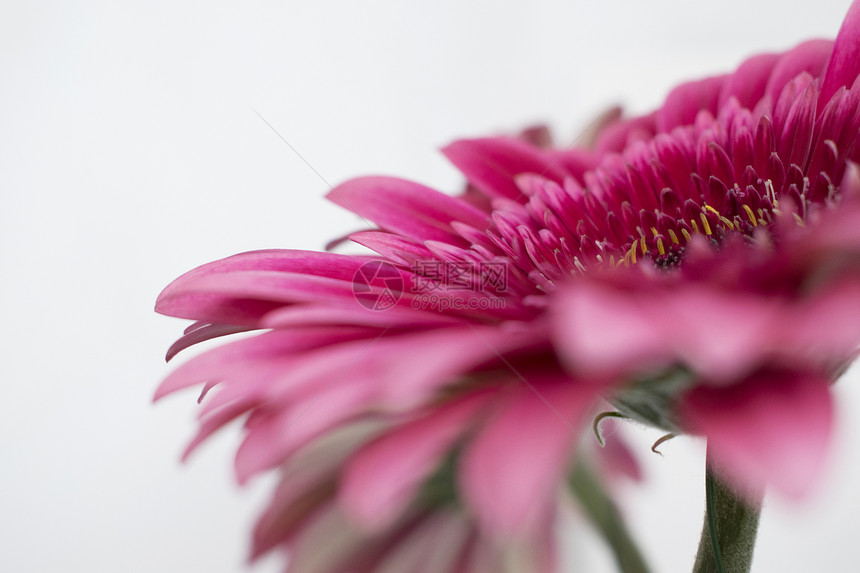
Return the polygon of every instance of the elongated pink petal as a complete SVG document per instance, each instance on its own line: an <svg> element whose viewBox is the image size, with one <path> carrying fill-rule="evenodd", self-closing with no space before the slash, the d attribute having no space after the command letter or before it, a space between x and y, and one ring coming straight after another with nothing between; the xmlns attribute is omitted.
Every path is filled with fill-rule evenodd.
<svg viewBox="0 0 860 573"><path fill-rule="evenodd" d="M210 381L229 378L232 373L249 370L252 377L255 366L267 361L286 358L293 354L309 350L313 348L344 341L363 338L376 334L377 331L353 327L322 327L297 330L272 332L232 342L208 351L186 362L174 370L162 383L156 392L154 399L157 400L180 389Z"/></svg>
<svg viewBox="0 0 860 573"><path fill-rule="evenodd" d="M663 363L671 356L670 333L651 311L651 307L630 294L583 281L571 284L569 288L557 293L552 313L554 340L564 362L575 372L590 374L623 372L634 365L645 370Z"/></svg>
<svg viewBox="0 0 860 573"><path fill-rule="evenodd" d="M443 148L442 152L467 178L474 185L492 197L508 198L517 201L524 200L523 195L515 183L515 176L524 173L532 173L560 182L569 175L560 164L553 162L551 157L526 143L514 139L504 138L484 138L457 141Z"/></svg>
<svg viewBox="0 0 860 573"><path fill-rule="evenodd" d="M405 508L414 497L417 488L438 467L456 439L463 434L466 426L474 423L477 410L487 402L489 395L483 393L440 408L426 416L396 427L377 440L361 449L349 463L343 473L340 486L339 497L346 511L365 529L378 530L388 526Z"/></svg>
<svg viewBox="0 0 860 573"><path fill-rule="evenodd" d="M291 300L289 292L280 292L276 289L280 274L288 289L292 288L297 301L315 297L310 292L315 284L324 285L329 291L336 290L342 296L348 295L356 272L366 263L373 262L372 258L292 250L272 250L243 253L204 265L186 273L169 284L158 297L155 310L159 313L206 322L256 327L260 317ZM253 284L256 276L262 277L261 284ZM403 277L408 281L409 274L404 272ZM309 277L304 282L301 277Z"/></svg>
<svg viewBox="0 0 860 573"><path fill-rule="evenodd" d="M545 377L533 376L528 380L529 386L516 380L496 412L486 421L486 425L464 451L460 476L463 495L479 520L489 530L504 538L527 536L535 531L555 502L556 487L571 461L582 418L594 402L599 388L592 384L582 384L556 374Z"/></svg>
<svg viewBox="0 0 860 573"><path fill-rule="evenodd" d="M656 119L657 127L661 132L667 132L677 126L693 123L699 111L704 110L716 114L717 106L721 91L729 76L722 75L683 84L674 89L668 96Z"/></svg>
<svg viewBox="0 0 860 573"><path fill-rule="evenodd" d="M208 324L189 331L174 343L168 350L165 358L168 362L181 351L199 343L216 338L248 331L251 328L245 327L235 326L227 324Z"/></svg>
<svg viewBox="0 0 860 573"><path fill-rule="evenodd" d="M743 62L734 73L729 76L723 85L719 98L720 108L732 97L736 98L741 105L749 109L753 109L760 99L764 96L766 87L773 67L781 59L779 54L761 54L750 58Z"/></svg>
<svg viewBox="0 0 860 573"><path fill-rule="evenodd" d="M379 225L386 230L419 240L433 239L463 246L464 242L451 228L450 222L459 221L484 229L488 220L488 214L458 198L452 197L418 183L391 177L363 177L348 181L334 188L326 197L333 202Z"/></svg>
<svg viewBox="0 0 860 573"><path fill-rule="evenodd" d="M250 304L255 303L263 312L258 316L253 317L251 326L258 326L261 316L280 306L301 302L324 302L332 299L360 305L356 297L356 287L352 277L348 280L288 272L274 271L234 271L229 273L203 275L186 281L159 300L159 312L183 318L198 318L205 317L211 321L243 325L244 316L236 313L237 303L246 302ZM411 289L411 275L404 272L400 277L400 286L395 294L396 298Z"/></svg>
<svg viewBox="0 0 860 573"><path fill-rule="evenodd" d="M799 74L805 72L814 77L820 76L832 51L833 45L832 40L810 40L800 44L796 47L783 54L771 73L765 93L774 104L786 85Z"/></svg>
<svg viewBox="0 0 860 573"><path fill-rule="evenodd" d="M431 252L419 241L408 239L393 233L374 231L361 231L349 235L349 239L378 253L396 264L412 266L416 261L425 260L431 258Z"/></svg>
<svg viewBox="0 0 860 573"><path fill-rule="evenodd" d="M713 288L689 287L653 301L662 309L662 313L666 318L666 328L672 332L672 339L668 346L676 351L683 362L715 383L730 381L744 375L755 366L770 346L768 339L774 332L783 309L779 302L770 298Z"/></svg>
<svg viewBox="0 0 860 573"><path fill-rule="evenodd" d="M860 2L854 1L849 9L833 46L832 53L826 67L819 100L822 104L827 102L838 89L843 86L850 87L860 73Z"/></svg>
<svg viewBox="0 0 860 573"><path fill-rule="evenodd" d="M649 115L623 119L608 125L600 134L595 145L597 153L601 155L612 152L620 152L634 141L652 137L656 132L656 112Z"/></svg>
<svg viewBox="0 0 860 573"><path fill-rule="evenodd" d="M833 407L828 380L820 374L795 372L766 372L737 385L720 388L700 386L690 392L683 400L680 411L681 417L691 430L708 438L708 446L729 477L740 487L752 492L768 484L792 497L799 497L808 492L823 469L833 424Z"/></svg>
<svg viewBox="0 0 860 573"><path fill-rule="evenodd" d="M313 325L333 325L338 324L348 326L353 325L398 328L409 328L450 325L464 322L463 318L430 310L426 311L395 306L385 310L374 310L352 303L342 304L332 303L327 305L315 304L301 304L280 308L269 313L260 322L260 328L282 328Z"/></svg>
<svg viewBox="0 0 860 573"><path fill-rule="evenodd" d="M354 376L343 380L331 379L328 384L310 391L300 400L296 400L291 404L249 420L248 434L236 453L235 468L238 481L242 485L259 472L279 466L289 456L329 430L346 421L358 419L379 394L378 389L370 384L360 384L361 378Z"/></svg>

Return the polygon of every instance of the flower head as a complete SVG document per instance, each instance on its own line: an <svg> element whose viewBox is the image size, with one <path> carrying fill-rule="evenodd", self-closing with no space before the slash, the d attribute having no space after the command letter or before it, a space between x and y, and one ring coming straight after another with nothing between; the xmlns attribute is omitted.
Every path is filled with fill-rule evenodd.
<svg viewBox="0 0 860 573"><path fill-rule="evenodd" d="M284 467L281 485L257 532L256 552L285 545L301 556L319 540L319 528L344 531L343 559L362 553L375 566L402 538L425 544L415 531L441 534L452 523L476 540L527 539L535 548L555 519L559 487L577 455L578 432L603 396L623 413L674 432L703 433L738 485L753 487L768 482L789 493L803 493L812 481L830 431L832 411L829 383L851 360L860 340L860 282L858 278L860 183L854 163L860 158L860 57L860 2L854 4L836 41L810 41L786 53L752 57L731 74L682 85L653 114L629 119L608 115L592 145L560 150L549 146L544 131L530 130L520 137L461 140L442 150L470 182L466 193L453 197L416 183L384 176L351 180L330 191L329 199L378 226L348 237L377 255L363 256L283 250L244 253L194 269L169 285L157 299L157 312L197 321L169 351L169 357L197 342L242 331L266 331L216 348L181 365L162 384L156 396L205 383L200 431L188 451L231 420L245 418L245 437L235 460L240 482L262 471ZM319 445L358 425L368 428L332 450ZM318 465L295 462L317 450L325 452ZM622 450L614 459L636 473ZM551 561L524 570L552 570Z"/></svg>

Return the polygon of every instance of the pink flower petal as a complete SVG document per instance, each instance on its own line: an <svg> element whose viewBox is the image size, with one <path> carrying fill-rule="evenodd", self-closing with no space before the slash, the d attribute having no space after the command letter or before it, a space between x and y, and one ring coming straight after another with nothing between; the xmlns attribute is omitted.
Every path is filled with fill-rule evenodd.
<svg viewBox="0 0 860 573"><path fill-rule="evenodd" d="M460 475L461 487L466 501L476 514L476 519L490 531L504 538L528 536L540 525L556 502L557 487L572 458L582 418L594 403L598 389L594 385L580 383L554 374L545 376L529 376L529 386L517 381L484 427L464 451Z"/></svg>
<svg viewBox="0 0 860 573"><path fill-rule="evenodd" d="M499 197L520 201L525 198L515 183L515 176L524 173L538 174L561 183L569 174L546 154L522 141L506 138L461 139L443 148L442 152L465 175L469 182L492 197Z"/></svg>
<svg viewBox="0 0 860 573"><path fill-rule="evenodd" d="M786 85L804 71L814 77L818 77L822 72L833 47L833 42L829 40L811 40L802 43L791 50L783 54L771 73L765 93L774 104Z"/></svg>
<svg viewBox="0 0 860 573"><path fill-rule="evenodd" d="M715 382L725 382L744 375L760 361L769 348L768 340L778 322L782 308L779 301L764 297L714 288L687 287L652 302L662 308L666 321L665 327L673 331L674 336L671 345L685 364Z"/></svg>
<svg viewBox="0 0 860 573"><path fill-rule="evenodd" d="M437 409L428 415L393 428L380 438L360 450L348 464L342 475L339 493L339 498L346 511L366 530L379 530L389 526L401 513L412 500L417 489L428 476L437 468L455 440L462 435L466 426L474 422L477 410L485 404L489 396L483 393Z"/></svg>
<svg viewBox="0 0 860 573"><path fill-rule="evenodd" d="M731 97L736 98L743 108L753 109L764 94L773 67L780 59L780 54L762 54L750 58L743 62L734 73L727 78L722 88L719 98L719 107L725 105Z"/></svg>
<svg viewBox="0 0 860 573"><path fill-rule="evenodd" d="M728 77L724 75L686 83L679 86L672 90L657 115L656 121L658 130L662 132L667 132L678 125L692 124L700 110L706 110L715 115L721 91Z"/></svg>
<svg viewBox="0 0 860 573"><path fill-rule="evenodd" d="M651 138L656 132L656 112L645 116L624 119L610 124L599 134L595 147L598 154L602 155L612 152L620 152L634 141L645 138Z"/></svg>
<svg viewBox="0 0 860 573"><path fill-rule="evenodd" d="M330 303L325 305L319 304L299 304L277 309L264 316L260 323L261 328L282 328L315 325L352 325L397 328L409 328L452 325L463 322L463 318L434 311L425 311L399 306L395 306L383 311L369 309L353 303L342 304Z"/></svg>
<svg viewBox="0 0 860 573"><path fill-rule="evenodd" d="M620 373L633 366L644 369L664 363L670 357L669 333L664 330L664 322L650 312L650 304L644 304L629 293L586 281L577 281L564 290L557 293L552 314L554 339L564 361L573 371L584 375Z"/></svg>
<svg viewBox="0 0 860 573"><path fill-rule="evenodd" d="M207 324L187 332L172 345L168 350L165 358L168 362L180 352L196 344L216 338L248 331L251 328L235 326L227 324Z"/></svg>
<svg viewBox="0 0 860 573"><path fill-rule="evenodd" d="M745 491L755 491L767 484L792 497L799 497L808 492L823 469L833 424L833 407L828 380L820 374L792 372L766 372L737 385L719 388L704 385L695 388L684 398L680 408L681 419L694 432L702 434L708 439L708 446L727 476Z"/></svg>
<svg viewBox="0 0 860 573"><path fill-rule="evenodd" d="M316 285L342 297L351 296L353 276L363 264L375 260L368 257L349 256L336 254L289 250L272 250L243 253L204 265L184 274L166 287L158 297L155 310L159 313L206 322L256 327L261 316L290 301L314 299L323 296L311 294ZM282 293L278 286L281 281L286 287ZM404 280L408 281L410 274L404 273Z"/></svg>
<svg viewBox="0 0 860 573"><path fill-rule="evenodd" d="M411 266L417 261L425 260L431 257L431 253L421 242L403 237L393 233L374 231L361 231L349 235L349 239L378 253L395 264ZM462 223L452 221L452 225Z"/></svg>
<svg viewBox="0 0 860 573"><path fill-rule="evenodd" d="M485 228L488 221L488 214L458 198L452 197L420 184L392 177L363 177L348 181L334 188L327 196L329 200L379 225L384 229L420 241L431 239L443 241L462 246L468 246L451 228L451 221L460 221L479 228Z"/></svg>
<svg viewBox="0 0 860 573"><path fill-rule="evenodd" d="M851 5L836 39L824 76L819 100L822 104L827 102L838 89L843 86L850 87L860 73L860 1L855 1Z"/></svg>

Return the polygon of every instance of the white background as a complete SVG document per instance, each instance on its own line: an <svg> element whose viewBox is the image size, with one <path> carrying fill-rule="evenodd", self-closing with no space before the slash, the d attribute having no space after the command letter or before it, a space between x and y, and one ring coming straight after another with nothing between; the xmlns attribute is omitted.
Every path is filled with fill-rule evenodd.
<svg viewBox="0 0 860 573"><path fill-rule="evenodd" d="M194 393L185 393L152 407L151 394L168 369L161 356L185 323L153 314L154 297L171 279L198 264L244 250L273 247L321 248L327 240L362 226L360 220L323 200L327 185L256 116L256 109L331 183L370 172L401 175L455 192L462 180L435 149L453 138L511 131L536 121L549 121L561 142L571 140L595 113L618 101L639 112L650 109L679 80L731 69L746 55L768 49L785 49L810 36L834 37L850 2L632 2L437 2L420 7L402 2L70 2L6 2L0 9L0 317L2 325L0 380L0 571L97 572L244 571L250 528L273 483L265 478L240 491L230 471L237 429L225 431L182 467L177 456L193 431ZM840 401L839 435L828 475L817 494L801 507L771 498L764 516L754 572L849 571L856 560L860 422L860 381L855 371L835 389ZM703 477L700 445L687 438L665 444L663 459L646 452L652 433L633 431L650 475L644 490L629 491L629 514L657 573L689 570L701 522ZM607 571L606 556L577 531L568 553L588 571ZM255 570L276 571L279 561L266 560Z"/></svg>

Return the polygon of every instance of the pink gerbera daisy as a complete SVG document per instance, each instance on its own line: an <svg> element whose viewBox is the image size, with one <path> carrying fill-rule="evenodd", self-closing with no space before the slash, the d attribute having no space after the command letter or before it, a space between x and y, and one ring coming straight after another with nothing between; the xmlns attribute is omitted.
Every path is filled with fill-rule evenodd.
<svg viewBox="0 0 860 573"><path fill-rule="evenodd" d="M245 417L245 437L235 460L240 482L264 470L285 467L281 486L257 531L256 552L283 545L303 564L322 529L341 529L347 541L341 558L311 571L346 571L343 559L362 559L372 571L406 539L415 559L450 525L465 532L439 571L456 571L474 546L498 548L499 540L528 540L524 571L553 570L555 561L542 547L554 522L560 487L576 459L578 433L602 396L626 415L667 430L706 435L713 460L736 488L751 492L766 484L796 496L813 484L829 439L833 411L829 385L853 358L860 341L860 225L860 183L854 163L860 158L860 2L854 3L835 42L813 40L785 53L753 56L731 74L682 85L652 114L630 119L608 118L591 146L553 150L538 130L517 138L459 140L443 151L470 181L467 192L455 198L411 181L384 177L357 178L333 189L328 198L378 226L348 237L377 254L370 256L279 250L240 254L193 270L170 284L158 298L157 312L197 321L171 349L168 357L202 340L253 329L266 332L212 349L177 368L161 385L156 397L196 384L219 388L203 404L200 431L189 450L232 419ZM317 469L296 465L296 460L356 424L371 428L342 451L324 454ZM427 488L441 488L457 505L438 504Z"/></svg>

